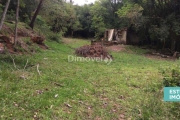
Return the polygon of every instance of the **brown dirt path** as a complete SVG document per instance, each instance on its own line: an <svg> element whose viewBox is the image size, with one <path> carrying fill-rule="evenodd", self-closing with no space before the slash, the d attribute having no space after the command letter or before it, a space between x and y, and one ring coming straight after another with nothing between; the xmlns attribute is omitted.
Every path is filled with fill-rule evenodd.
<svg viewBox="0 0 180 120"><path fill-rule="evenodd" d="M112 51L116 52L125 51L126 49L126 45L114 45L110 46L107 46L106 49Z"/></svg>

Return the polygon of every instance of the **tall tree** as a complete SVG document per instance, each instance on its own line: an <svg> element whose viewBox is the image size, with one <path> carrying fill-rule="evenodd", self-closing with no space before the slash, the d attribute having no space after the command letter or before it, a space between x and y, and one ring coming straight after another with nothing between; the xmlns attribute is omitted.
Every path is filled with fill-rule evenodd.
<svg viewBox="0 0 180 120"><path fill-rule="evenodd" d="M1 21L0 24L0 31L2 28L2 26L7 12L9 6L10 0L8 0L6 4L6 6L2 15Z"/></svg>
<svg viewBox="0 0 180 120"><path fill-rule="evenodd" d="M34 28L34 24L37 16L41 8L42 4L44 0L40 0L40 1L36 10L33 16L29 26L33 29Z"/></svg>
<svg viewBox="0 0 180 120"><path fill-rule="evenodd" d="M14 41L14 45L16 45L17 41L17 29L19 16L19 0L17 0L17 4L16 13L16 17L15 30Z"/></svg>

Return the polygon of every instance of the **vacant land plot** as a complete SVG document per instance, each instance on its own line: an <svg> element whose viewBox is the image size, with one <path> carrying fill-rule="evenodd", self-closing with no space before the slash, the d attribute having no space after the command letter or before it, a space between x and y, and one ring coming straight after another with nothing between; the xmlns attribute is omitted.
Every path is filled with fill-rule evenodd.
<svg viewBox="0 0 180 120"><path fill-rule="evenodd" d="M87 41L74 39L64 39L64 44L58 44L54 42L47 42L50 49L45 51L41 51L33 55L13 56L5 55L0 55L0 119L54 119L58 120L65 119L78 119L112 120L112 119L116 120L145 119L154 119L158 120L163 119L175 119L175 115L172 113L172 109L169 106L173 103L163 102L163 90L161 70L165 68L169 68L174 65L179 65L179 61L171 61L152 59L148 58L143 54L148 51L134 47L128 46L122 51L117 50L113 51L111 48L110 53L113 57L113 60L108 66L106 62L86 61L78 61L74 60L68 61L68 56L72 56L76 57L74 53L74 49L87 44L91 44Z"/></svg>

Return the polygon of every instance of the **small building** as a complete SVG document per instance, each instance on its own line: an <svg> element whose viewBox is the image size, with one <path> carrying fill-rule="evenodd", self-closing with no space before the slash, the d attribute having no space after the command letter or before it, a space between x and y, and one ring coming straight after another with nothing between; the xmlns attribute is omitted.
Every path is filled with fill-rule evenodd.
<svg viewBox="0 0 180 120"><path fill-rule="evenodd" d="M124 29L109 29L105 31L104 36L104 40L109 42L113 42L119 44L126 44L127 42L127 28L122 28Z"/></svg>

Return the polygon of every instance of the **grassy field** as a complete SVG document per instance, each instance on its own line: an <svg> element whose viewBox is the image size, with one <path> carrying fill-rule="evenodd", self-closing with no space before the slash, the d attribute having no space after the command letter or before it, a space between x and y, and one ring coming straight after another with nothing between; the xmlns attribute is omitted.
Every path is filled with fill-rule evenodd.
<svg viewBox="0 0 180 120"><path fill-rule="evenodd" d="M170 67L174 65L179 65L180 61L171 61L152 59L146 58L143 54L147 51L134 47L127 47L129 52L111 52L114 59L110 65L108 65L104 62L68 62L68 55L74 55L74 48L76 48L89 43L89 41L73 39L64 39L65 43L61 44L54 42L47 41L46 43L50 48L49 50L41 51L32 55L25 55L17 56L1 55L0 58L0 120L11 119L15 119L19 120L24 119L36 120L41 119L46 120L50 119L57 120L67 120L71 119L86 120L88 119L93 120L136 120L138 119L143 120L152 119L156 120L169 119L177 119L175 114L174 115L170 106L174 103L164 102L163 99L163 86L162 84L163 80L161 72L162 69ZM14 58L16 66L12 63Z"/></svg>

